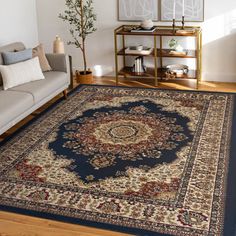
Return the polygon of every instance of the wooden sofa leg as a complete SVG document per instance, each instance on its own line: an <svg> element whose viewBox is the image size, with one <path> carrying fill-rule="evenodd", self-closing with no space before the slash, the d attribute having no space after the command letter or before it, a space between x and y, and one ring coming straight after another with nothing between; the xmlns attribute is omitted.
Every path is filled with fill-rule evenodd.
<svg viewBox="0 0 236 236"><path fill-rule="evenodd" d="M63 93L64 98L67 99L67 90L64 90Z"/></svg>

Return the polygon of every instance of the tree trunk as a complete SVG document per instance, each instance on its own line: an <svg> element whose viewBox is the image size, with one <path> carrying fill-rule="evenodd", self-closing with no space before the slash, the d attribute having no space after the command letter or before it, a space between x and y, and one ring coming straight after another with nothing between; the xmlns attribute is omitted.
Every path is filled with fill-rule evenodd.
<svg viewBox="0 0 236 236"><path fill-rule="evenodd" d="M82 33L81 31L82 35L82 51L83 55L84 69L84 74L86 75L87 66L86 55L85 41L84 34L84 16L83 12L84 14L83 9L83 0L79 0L82 2L80 2L81 4L80 3L81 19L81 27Z"/></svg>
<svg viewBox="0 0 236 236"><path fill-rule="evenodd" d="M83 47L83 54L84 68L84 74L86 74L87 68L86 52L85 40L86 39L82 39L83 43L82 41Z"/></svg>

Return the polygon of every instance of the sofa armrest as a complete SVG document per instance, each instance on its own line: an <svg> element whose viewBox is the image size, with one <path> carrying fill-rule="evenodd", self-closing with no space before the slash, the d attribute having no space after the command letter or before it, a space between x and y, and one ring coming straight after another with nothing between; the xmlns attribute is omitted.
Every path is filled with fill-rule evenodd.
<svg viewBox="0 0 236 236"><path fill-rule="evenodd" d="M70 67L69 60L69 56L64 54L46 54L46 56L53 71L59 71L63 72L70 73Z"/></svg>

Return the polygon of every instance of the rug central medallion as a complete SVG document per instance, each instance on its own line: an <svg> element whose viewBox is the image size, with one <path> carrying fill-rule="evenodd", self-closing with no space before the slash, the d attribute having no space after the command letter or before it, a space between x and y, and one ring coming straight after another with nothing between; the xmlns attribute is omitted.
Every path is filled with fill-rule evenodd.
<svg viewBox="0 0 236 236"><path fill-rule="evenodd" d="M83 115L70 120L59 127L57 139L48 146L59 156L66 154L67 158L73 159L73 171L77 173L83 182L89 182L102 180L108 177L125 176L128 168L140 168L148 170L164 162L169 163L177 159L176 152L188 142L192 137L187 125L189 119L179 114L165 111L163 111L163 106L155 104L150 101L143 101L141 102L131 102L122 104L120 107L91 109L84 112Z"/></svg>
<svg viewBox="0 0 236 236"><path fill-rule="evenodd" d="M104 143L105 143L113 145L119 144L120 145L127 145L141 142L142 141L146 140L152 135L152 131L153 131L149 126L137 121L137 122L130 120L132 121L119 120L121 121L109 122L110 123L100 125L96 130L94 134L95 134L96 138Z"/></svg>

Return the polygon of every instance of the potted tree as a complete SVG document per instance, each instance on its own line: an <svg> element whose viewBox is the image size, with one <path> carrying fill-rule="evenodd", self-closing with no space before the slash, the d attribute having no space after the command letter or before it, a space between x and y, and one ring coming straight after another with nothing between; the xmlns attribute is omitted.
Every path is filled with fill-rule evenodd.
<svg viewBox="0 0 236 236"><path fill-rule="evenodd" d="M65 4L67 8L64 13L59 15L62 20L69 23L70 27L70 33L73 39L73 40L68 42L68 45L73 45L77 48L81 50L83 57L83 64L84 66L82 71L76 71L76 78L79 83L92 83L93 79L92 73L87 67L86 42L87 36L91 34L96 31L94 24L96 20L96 16L93 12L93 0L66 0Z"/></svg>

